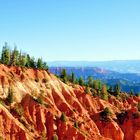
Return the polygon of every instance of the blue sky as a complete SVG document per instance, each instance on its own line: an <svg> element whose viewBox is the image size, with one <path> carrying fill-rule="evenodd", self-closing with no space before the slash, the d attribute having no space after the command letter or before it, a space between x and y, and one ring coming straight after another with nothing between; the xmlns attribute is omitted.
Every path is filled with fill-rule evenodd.
<svg viewBox="0 0 140 140"><path fill-rule="evenodd" d="M43 57L43 59L47 61L62 60L86 60L90 61L105 60L113 60L140 59L140 0L21 0L0 0L0 47L2 47L6 40L12 48L16 44L20 50L27 52L36 57Z"/></svg>

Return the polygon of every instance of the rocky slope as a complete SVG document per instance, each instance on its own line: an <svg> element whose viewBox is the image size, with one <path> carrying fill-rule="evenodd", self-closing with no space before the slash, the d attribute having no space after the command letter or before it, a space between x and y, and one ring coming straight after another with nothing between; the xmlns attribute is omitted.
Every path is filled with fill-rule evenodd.
<svg viewBox="0 0 140 140"><path fill-rule="evenodd" d="M0 65L0 130L0 139L7 140L55 140L56 136L60 140L140 140L140 117L137 107L138 102L140 99L137 97L129 97L123 100L123 103L118 97L118 99L114 96L110 95L109 101L105 101L96 96L96 98L90 94L86 94L84 87L77 85L70 84L65 84L48 71L43 70L31 69L16 67L9 67L2 65ZM107 106L112 113L108 116L104 115L103 111ZM96 89L94 92L97 93Z"/></svg>

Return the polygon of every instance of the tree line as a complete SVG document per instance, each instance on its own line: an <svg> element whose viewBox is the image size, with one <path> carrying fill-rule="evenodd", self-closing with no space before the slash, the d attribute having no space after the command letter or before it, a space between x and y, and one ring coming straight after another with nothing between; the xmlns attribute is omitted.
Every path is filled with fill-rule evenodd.
<svg viewBox="0 0 140 140"><path fill-rule="evenodd" d="M72 82L70 83L78 84L82 86L85 86L85 92L88 93L93 93L93 97L94 96L98 96L105 100L109 100L108 99L109 94L111 94L117 97L119 97L121 92L121 88L119 83L117 83L113 86L106 85L106 84L101 82L101 81L97 79L93 79L93 77L91 76L88 77L88 79L84 80L82 76L78 78L74 76L76 75L72 72L71 75L67 73L66 69L64 69L59 73L61 74L57 75L64 83ZM131 90L130 95L134 95L134 91L133 93ZM94 91L96 90L97 91L96 95L95 95Z"/></svg>
<svg viewBox="0 0 140 140"><path fill-rule="evenodd" d="M29 55L30 54L23 53L17 49L16 45L13 50L10 50L10 48L6 42L3 47L1 52L0 63L10 66L17 66L24 67L33 68L44 69L48 69L47 63L45 62L43 62L42 58L35 59L34 57Z"/></svg>

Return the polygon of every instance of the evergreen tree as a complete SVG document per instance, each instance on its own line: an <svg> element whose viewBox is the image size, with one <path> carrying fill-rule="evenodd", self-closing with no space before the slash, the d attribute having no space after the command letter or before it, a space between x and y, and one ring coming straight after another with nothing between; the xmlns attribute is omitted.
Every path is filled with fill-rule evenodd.
<svg viewBox="0 0 140 140"><path fill-rule="evenodd" d="M77 77L75 80L75 84L79 84L79 79Z"/></svg>
<svg viewBox="0 0 140 140"><path fill-rule="evenodd" d="M90 76L88 78L88 83L89 87L93 87L93 78L94 77Z"/></svg>
<svg viewBox="0 0 140 140"><path fill-rule="evenodd" d="M120 94L120 86L117 82L115 86L114 85L114 90L115 96L119 96Z"/></svg>
<svg viewBox="0 0 140 140"><path fill-rule="evenodd" d="M30 67L32 68L36 68L36 65L34 57L31 57L29 63Z"/></svg>
<svg viewBox="0 0 140 140"><path fill-rule="evenodd" d="M42 58L38 58L37 63L37 68L39 69L43 69L44 68Z"/></svg>
<svg viewBox="0 0 140 140"><path fill-rule="evenodd" d="M18 57L19 53L16 46L15 47L11 54L10 63L11 66L16 66L18 63Z"/></svg>
<svg viewBox="0 0 140 140"><path fill-rule="evenodd" d="M26 55L21 55L21 58L19 62L19 65L23 67L26 65Z"/></svg>
<svg viewBox="0 0 140 140"><path fill-rule="evenodd" d="M5 43L5 45L3 47L1 55L1 63L6 64L4 65L9 65L10 59L10 50L7 43Z"/></svg>
<svg viewBox="0 0 140 140"><path fill-rule="evenodd" d="M43 62L43 67L44 69L48 69L48 66L46 62Z"/></svg>
<svg viewBox="0 0 140 140"><path fill-rule="evenodd" d="M71 80L71 82L74 83L75 81L75 75L72 71Z"/></svg>
<svg viewBox="0 0 140 140"><path fill-rule="evenodd" d="M79 81L79 85L83 86L84 85L84 81L82 77L83 76L80 76Z"/></svg>
<svg viewBox="0 0 140 140"><path fill-rule="evenodd" d="M26 59L26 65L24 66L28 67L31 67L30 60L31 59L29 54L27 54Z"/></svg>
<svg viewBox="0 0 140 140"><path fill-rule="evenodd" d="M101 94L102 92L101 97L102 99L107 101L108 100L108 96L107 89L106 85L104 84L102 88Z"/></svg>
<svg viewBox="0 0 140 140"><path fill-rule="evenodd" d="M10 87L9 86L8 93L7 100L10 104L11 103L14 101L13 94L13 89Z"/></svg>
<svg viewBox="0 0 140 140"><path fill-rule="evenodd" d="M62 112L61 117L60 116L61 121L66 122L66 116L64 112Z"/></svg>
<svg viewBox="0 0 140 140"><path fill-rule="evenodd" d="M67 74L66 69L63 69L60 75L60 77L63 81L65 84L67 81Z"/></svg>
<svg viewBox="0 0 140 140"><path fill-rule="evenodd" d="M87 94L91 93L89 86L86 86L85 89L85 93Z"/></svg>
<svg viewBox="0 0 140 140"><path fill-rule="evenodd" d="M131 98L134 94L134 92L132 88L130 92L130 96Z"/></svg>

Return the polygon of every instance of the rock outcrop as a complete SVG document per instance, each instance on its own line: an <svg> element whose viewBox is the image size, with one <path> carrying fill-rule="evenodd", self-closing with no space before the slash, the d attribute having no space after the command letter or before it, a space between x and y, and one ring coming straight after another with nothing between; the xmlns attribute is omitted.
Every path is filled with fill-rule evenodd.
<svg viewBox="0 0 140 140"><path fill-rule="evenodd" d="M123 102L113 96L110 97L109 101L105 101L97 97L85 93L84 87L78 85L74 85L70 83L66 84L61 81L47 70L43 70L31 69L16 67L9 67L2 65L0 65L0 129L0 139L13 140L51 140L55 137L58 137L59 140L140 140L140 118L136 108L134 107L138 104L139 98L137 97L133 98L129 98L124 101ZM113 114L106 121L101 118L100 114L107 106ZM127 113L121 122L117 116L117 114L121 113L123 109ZM12 92L12 97L8 100L9 92ZM65 118L61 118L63 113L64 115Z"/></svg>

